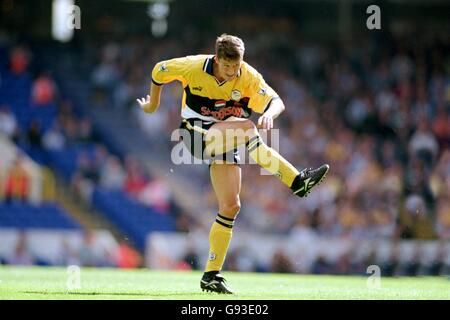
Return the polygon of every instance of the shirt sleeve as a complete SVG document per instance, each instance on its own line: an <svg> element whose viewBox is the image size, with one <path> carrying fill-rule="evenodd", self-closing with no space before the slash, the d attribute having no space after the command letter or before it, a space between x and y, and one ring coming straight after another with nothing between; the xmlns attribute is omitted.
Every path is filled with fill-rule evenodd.
<svg viewBox="0 0 450 320"><path fill-rule="evenodd" d="M157 63L153 69L152 74L152 82L156 85L162 85L171 82L175 80L182 82L184 88L187 83L188 62L186 57L183 58L176 58L164 61Z"/></svg>
<svg viewBox="0 0 450 320"><path fill-rule="evenodd" d="M260 74L256 73L253 77L249 89L249 94L250 98L249 103L249 107L258 113L263 113L268 105L274 98L278 98L278 94L268 85Z"/></svg>

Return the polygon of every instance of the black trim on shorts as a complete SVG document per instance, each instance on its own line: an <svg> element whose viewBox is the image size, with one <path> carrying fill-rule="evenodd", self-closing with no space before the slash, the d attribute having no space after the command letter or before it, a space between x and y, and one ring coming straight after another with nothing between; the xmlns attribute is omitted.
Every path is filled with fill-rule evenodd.
<svg viewBox="0 0 450 320"><path fill-rule="evenodd" d="M185 121L189 122L190 125L193 126L200 124L202 129L207 130L217 122L208 123L200 119L196 118L191 118L189 119L184 119L180 125L180 129L184 129L188 131L190 135L190 144L182 138L183 142L189 151L192 156L200 160L209 160L209 167L216 160L226 161L228 156L230 159L232 156L232 164L239 164L240 158L237 148L226 153L212 156L207 158L203 158L204 151L206 147L206 144L203 137L203 133L194 130L188 129ZM201 150L199 150L195 146L196 143L201 143ZM201 151L201 154L195 154L200 151ZM230 153L234 153L231 157Z"/></svg>

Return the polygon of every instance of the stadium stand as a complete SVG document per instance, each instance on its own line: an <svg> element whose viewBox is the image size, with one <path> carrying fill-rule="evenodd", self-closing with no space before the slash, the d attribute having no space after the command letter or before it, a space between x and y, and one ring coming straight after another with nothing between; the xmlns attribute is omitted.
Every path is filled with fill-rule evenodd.
<svg viewBox="0 0 450 320"><path fill-rule="evenodd" d="M67 101L62 101L55 96L60 82L54 82L49 75L45 75L47 80L43 80L40 74L34 81L26 67L21 68L16 75L13 67L14 55L23 50L25 57L31 54L29 49L25 50L20 47L2 49L2 61L10 61L9 65L3 62L1 72L0 101L12 111L12 115L17 119L17 132L12 138L23 151L40 164L50 167L69 184L73 185L75 191L85 192L87 188L85 183L78 185L79 179L74 178L79 176L92 183L92 190L87 194L83 194L85 202L91 203L121 231L135 243L143 253L147 233L153 231L172 231L176 229L173 217L165 213L158 213L156 209L141 204L127 196L125 188L121 185L113 192L102 190L100 184L101 172L106 160L103 156L109 157L109 151L98 145L98 139L94 134L89 126L89 120L75 114ZM25 204L15 205L3 205L0 209L2 215L1 226L6 227L29 228L27 227L67 228L76 226L75 222L70 223L66 213L54 204L45 203L38 207ZM59 132L64 142L58 146L46 144L45 135L55 127L62 127ZM38 81L47 81L52 84L52 94L39 94ZM88 173L82 168L80 159L87 159L88 165L95 162L95 167ZM83 131L83 125L87 123L87 130ZM93 203L91 196L96 189ZM44 88L47 84L40 83Z"/></svg>
<svg viewBox="0 0 450 320"><path fill-rule="evenodd" d="M286 235L293 240L307 243L321 239L341 239L355 242L388 241L394 253L398 241L435 241L435 247L443 249L436 263L449 264L449 257L441 243L447 243L450 238L450 73L448 29L432 25L422 28L415 23L380 34L355 32L351 41L339 43L337 39L330 40L329 22L314 28L306 27L317 16L306 14L313 6L306 5L301 18L288 15L289 7L276 9L280 17L265 17L264 4L257 4L251 14L242 13L233 25L226 24L227 32L239 34L247 42L246 60L257 68L285 101L287 111L275 122L281 131L280 151L299 168L311 163L330 162L332 166L327 182L301 202L271 177L262 176L256 166L243 166L242 207L236 228L262 234ZM134 98L147 95L151 68L159 60L189 54L212 52L213 39L224 31L225 24L219 21L210 26L209 17L199 16L195 23L187 22L174 13L173 30L183 29L158 40L147 35L149 25L118 15L114 25L99 11L87 37L80 35L72 45L64 50L53 44L36 42L32 49L13 45L0 47L0 111L6 115L11 109L21 130L11 133L11 139L39 163L48 165L80 196L80 200L93 205L144 253L148 233L179 230L183 220L184 231L208 230L206 223L217 210L207 171L193 166L178 167L169 162L171 132L179 126L179 107L182 89L175 85L165 88L161 107L156 115L148 116L138 110ZM124 182L132 170L127 159L131 154L149 168L159 168L164 173L162 181L182 190L169 199L189 210L181 220L171 205L163 211L142 202L138 194L125 191ZM55 87L54 100L40 105L33 103L34 79L27 68L30 50L41 63L40 69L50 69ZM330 273L357 272L350 266L351 254L330 262L318 253L301 272ZM102 168L112 157L118 157L118 179L107 189L101 183ZM63 136L64 144L53 143L51 149L30 143L54 128L54 136ZM276 252L275 259L286 261L288 272L297 271L294 256L303 253L294 250L289 252ZM242 270L247 253L238 248L230 253L230 269ZM85 117L93 123L90 139L79 139L79 125ZM259 271L283 267L267 262ZM116 25L124 26L126 37L115 29ZM147 185L154 178L146 176L142 185ZM420 17L411 14L408 18L420 21ZM195 13L187 4L186 12ZM377 258L367 256L367 262Z"/></svg>

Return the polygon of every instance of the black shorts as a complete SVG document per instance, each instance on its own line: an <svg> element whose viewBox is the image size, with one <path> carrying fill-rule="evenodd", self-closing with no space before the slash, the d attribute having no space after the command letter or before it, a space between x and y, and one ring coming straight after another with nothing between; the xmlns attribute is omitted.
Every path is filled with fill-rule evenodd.
<svg viewBox="0 0 450 320"><path fill-rule="evenodd" d="M221 160L227 163L238 164L240 161L239 151L237 149L231 150L224 154L219 154L212 156L205 156L204 152L206 145L204 140L204 136L210 127L216 123L214 122L206 122L200 119L196 118L189 119L183 119L179 129L181 129L188 133L188 139L182 139L185 134L181 133L181 138L189 151L191 155L200 160L206 161L210 166L213 161L217 160Z"/></svg>

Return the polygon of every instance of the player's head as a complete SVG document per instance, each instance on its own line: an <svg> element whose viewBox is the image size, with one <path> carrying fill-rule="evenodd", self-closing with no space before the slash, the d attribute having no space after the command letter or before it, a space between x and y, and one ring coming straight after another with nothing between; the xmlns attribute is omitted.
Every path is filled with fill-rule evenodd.
<svg viewBox="0 0 450 320"><path fill-rule="evenodd" d="M215 61L218 65L218 69L219 73L222 77L228 81L232 80L237 74L240 68L241 63L243 59L245 48L243 41L239 38L235 36L223 34L217 38L215 46Z"/></svg>
<svg viewBox="0 0 450 320"><path fill-rule="evenodd" d="M242 60L245 52L245 47L243 41L238 37L226 34L222 34L221 36L217 37L215 47L215 53L218 58L227 60L231 61L235 61Z"/></svg>

